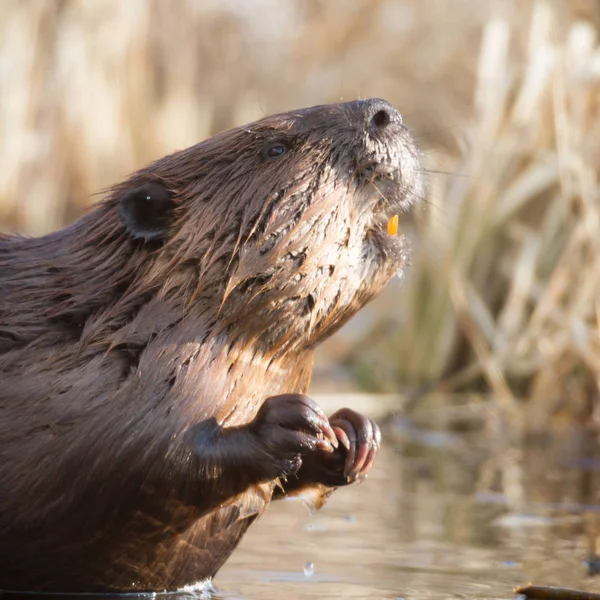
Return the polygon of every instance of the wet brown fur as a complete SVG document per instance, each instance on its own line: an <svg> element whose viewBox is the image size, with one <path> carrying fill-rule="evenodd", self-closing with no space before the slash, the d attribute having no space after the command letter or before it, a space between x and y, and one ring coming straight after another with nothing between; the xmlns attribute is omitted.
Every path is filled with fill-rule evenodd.
<svg viewBox="0 0 600 600"><path fill-rule="evenodd" d="M216 574L248 526L270 501L277 478L257 482L251 463L240 469L233 454L236 447L213 442L249 424L267 396L307 390L315 345L335 331L373 297L404 264L403 240L386 236L385 217L405 209L421 191L417 153L403 125L374 134L365 123L365 105L357 102L281 114L226 132L156 162L112 188L95 209L68 228L41 238L0 237L0 588L81 591L173 589ZM119 203L128 189L155 181L171 192L176 207L165 241L145 243L128 235L118 214ZM265 156L265 145L279 139L290 149L275 161ZM238 437L258 464L261 450L248 438ZM198 454L189 442L190 427L205 452Z"/></svg>

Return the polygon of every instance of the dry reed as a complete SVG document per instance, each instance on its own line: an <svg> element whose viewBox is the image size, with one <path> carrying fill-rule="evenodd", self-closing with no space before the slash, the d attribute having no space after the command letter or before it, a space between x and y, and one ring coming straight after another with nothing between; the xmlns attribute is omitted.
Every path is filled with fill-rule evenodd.
<svg viewBox="0 0 600 600"><path fill-rule="evenodd" d="M588 21L569 18L569 12L558 10L555 2L535 1L527 28L521 33L500 13L485 23L479 55L473 116L464 130L462 157L430 156L433 168L461 174L450 178L435 174L431 176L431 197L443 200L443 212L425 211L417 236L420 248L404 302L407 327L396 335L384 337L373 364L381 365L377 378L391 386L408 381L420 386L428 383L444 391L490 390L503 411L529 430L543 431L551 422L587 421L594 417L600 371L600 341L598 337L600 286L600 50L597 29ZM395 356L389 366L378 357Z"/></svg>
<svg viewBox="0 0 600 600"><path fill-rule="evenodd" d="M37 234L59 227L79 214L91 195L151 159L204 138L215 131L279 110L329 101L377 95L388 98L401 108L424 148L431 190L417 217L413 266L400 294L394 286L372 312L367 335L346 334L329 346L329 353L342 358L363 385L379 391L438 389L448 392L491 391L502 411L535 430L561 419L588 420L594 416L600 372L599 310L600 294L600 47L598 39L600 8L595 1L548 0L481 2L477 0L317 0L236 2L144 0L89 2L82 0L7 0L0 5L0 227Z"/></svg>

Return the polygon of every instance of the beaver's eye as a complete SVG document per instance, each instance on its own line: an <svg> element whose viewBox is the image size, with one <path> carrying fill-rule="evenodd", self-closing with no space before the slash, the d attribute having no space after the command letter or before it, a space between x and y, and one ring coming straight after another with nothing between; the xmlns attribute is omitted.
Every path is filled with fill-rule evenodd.
<svg viewBox="0 0 600 600"><path fill-rule="evenodd" d="M287 152L288 148L284 143L277 141L279 142L274 142L269 144L265 149L264 154L266 158L272 159L276 159L282 156Z"/></svg>

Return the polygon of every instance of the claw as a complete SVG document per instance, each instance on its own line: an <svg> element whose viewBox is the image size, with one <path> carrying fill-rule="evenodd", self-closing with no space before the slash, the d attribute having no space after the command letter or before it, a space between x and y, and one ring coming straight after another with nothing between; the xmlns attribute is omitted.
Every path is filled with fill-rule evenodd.
<svg viewBox="0 0 600 600"><path fill-rule="evenodd" d="M324 420L321 425L321 430L326 441L328 441L332 449L337 449L339 444L338 439L335 433L328 420Z"/></svg>
<svg viewBox="0 0 600 600"><path fill-rule="evenodd" d="M344 430L338 426L334 426L333 429L338 439L342 444L346 450L349 450L350 446L350 442L348 437Z"/></svg>
<svg viewBox="0 0 600 600"><path fill-rule="evenodd" d="M364 465L368 456L370 449L369 445L365 443L360 443L362 444L357 444L357 448L355 458L353 464L347 464L346 469L351 466L351 468L348 474L349 477L354 478L358 476L363 470Z"/></svg>
<svg viewBox="0 0 600 600"><path fill-rule="evenodd" d="M373 465L375 457L377 453L378 447L372 447L369 452L365 461L363 467L361 471L361 476L366 476L371 469Z"/></svg>
<svg viewBox="0 0 600 600"><path fill-rule="evenodd" d="M328 439L319 439L316 444L316 448L319 450L329 453L334 453L335 449Z"/></svg>
<svg viewBox="0 0 600 600"><path fill-rule="evenodd" d="M381 440L381 434L379 428L374 422L359 414L349 409L341 409L331 416L331 424L341 444L346 448L347 452L344 468L344 475L349 481L353 481L366 475L371 468L376 454L380 446Z"/></svg>

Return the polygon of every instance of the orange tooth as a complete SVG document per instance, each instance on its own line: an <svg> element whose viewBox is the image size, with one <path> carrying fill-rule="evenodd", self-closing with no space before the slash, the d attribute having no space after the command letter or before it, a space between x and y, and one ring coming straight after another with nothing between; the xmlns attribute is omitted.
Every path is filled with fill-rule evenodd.
<svg viewBox="0 0 600 600"><path fill-rule="evenodd" d="M388 231L388 232L391 236L395 236L398 232L399 219L398 215L394 215L389 219L387 227Z"/></svg>

